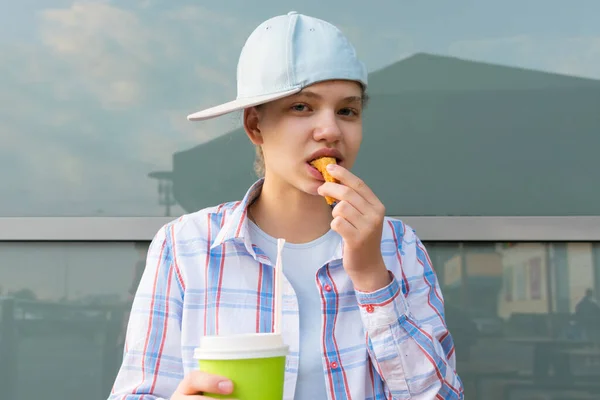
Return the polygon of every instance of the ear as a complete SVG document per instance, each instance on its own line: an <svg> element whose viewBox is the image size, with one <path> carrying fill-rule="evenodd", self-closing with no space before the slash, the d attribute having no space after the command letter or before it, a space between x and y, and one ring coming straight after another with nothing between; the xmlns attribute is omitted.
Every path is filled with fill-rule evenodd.
<svg viewBox="0 0 600 400"><path fill-rule="evenodd" d="M243 118L243 123L245 131L251 142L255 145L261 145L263 142L262 134L259 127L260 117L258 109L255 107L245 108Z"/></svg>

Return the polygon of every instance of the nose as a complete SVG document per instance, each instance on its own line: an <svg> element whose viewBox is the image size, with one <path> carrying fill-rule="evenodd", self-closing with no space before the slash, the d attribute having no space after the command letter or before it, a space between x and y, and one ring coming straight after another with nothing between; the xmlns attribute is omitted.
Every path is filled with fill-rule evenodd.
<svg viewBox="0 0 600 400"><path fill-rule="evenodd" d="M320 113L319 114L316 120L316 126L313 132L314 140L319 141L324 141L329 143L333 143L339 141L342 135L342 131L339 124L336 113L332 111L327 110Z"/></svg>

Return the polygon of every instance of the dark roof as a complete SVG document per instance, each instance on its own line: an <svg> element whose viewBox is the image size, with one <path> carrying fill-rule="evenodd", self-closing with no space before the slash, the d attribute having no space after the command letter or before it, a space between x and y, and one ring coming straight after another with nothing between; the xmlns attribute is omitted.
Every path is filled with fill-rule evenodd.
<svg viewBox="0 0 600 400"><path fill-rule="evenodd" d="M476 61L465 60L454 57L442 56L423 53L419 53L374 72L369 77L369 91L372 95L381 94L398 94L410 92L449 91L495 91L556 88L600 87L600 81L590 79L515 67L505 66Z"/></svg>

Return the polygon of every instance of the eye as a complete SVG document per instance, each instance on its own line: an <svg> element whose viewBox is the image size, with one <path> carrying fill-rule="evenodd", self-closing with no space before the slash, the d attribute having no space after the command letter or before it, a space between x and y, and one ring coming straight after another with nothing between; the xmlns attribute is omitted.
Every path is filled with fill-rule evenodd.
<svg viewBox="0 0 600 400"><path fill-rule="evenodd" d="M358 115L358 111L354 109L350 108L344 108L337 112L341 115L346 116L356 116Z"/></svg>
<svg viewBox="0 0 600 400"><path fill-rule="evenodd" d="M293 111L302 112L310 110L306 104L296 104L291 107L291 108Z"/></svg>

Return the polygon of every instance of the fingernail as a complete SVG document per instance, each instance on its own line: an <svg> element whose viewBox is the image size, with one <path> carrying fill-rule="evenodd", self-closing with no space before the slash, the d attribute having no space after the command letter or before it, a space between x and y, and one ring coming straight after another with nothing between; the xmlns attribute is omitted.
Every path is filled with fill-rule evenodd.
<svg viewBox="0 0 600 400"><path fill-rule="evenodd" d="M328 164L326 167L328 171L333 171L336 167L336 165L334 164Z"/></svg>
<svg viewBox="0 0 600 400"><path fill-rule="evenodd" d="M223 382L219 382L218 387L220 391L224 393L228 393L232 391L233 389L233 383L230 381L221 381Z"/></svg>

